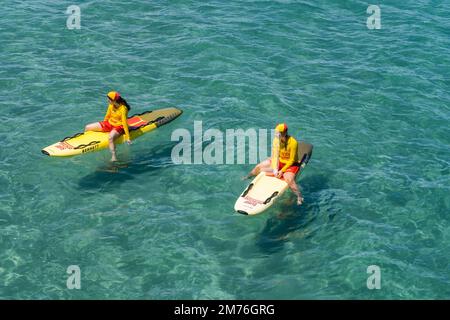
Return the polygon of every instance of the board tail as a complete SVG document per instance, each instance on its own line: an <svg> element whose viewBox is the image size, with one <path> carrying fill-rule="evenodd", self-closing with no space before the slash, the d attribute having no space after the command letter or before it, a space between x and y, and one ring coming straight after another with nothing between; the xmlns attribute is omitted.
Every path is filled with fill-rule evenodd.
<svg viewBox="0 0 450 320"><path fill-rule="evenodd" d="M302 141L298 143L298 156L300 167L303 169L308 163L312 155L313 149L313 145Z"/></svg>

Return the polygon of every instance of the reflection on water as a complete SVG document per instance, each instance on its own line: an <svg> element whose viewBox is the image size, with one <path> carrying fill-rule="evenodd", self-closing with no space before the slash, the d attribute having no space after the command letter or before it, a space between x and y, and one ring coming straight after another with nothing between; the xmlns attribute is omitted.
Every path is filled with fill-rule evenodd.
<svg viewBox="0 0 450 320"><path fill-rule="evenodd" d="M297 237L307 238L312 235L309 233L301 232L305 227L317 218L320 208L317 193L328 188L328 179L327 175L315 175L305 177L300 183L305 200L301 206L297 206L295 197L289 190L287 196L283 197L280 203L275 204L274 212L268 214L272 215L267 219L266 223L257 240L257 244L261 250L267 253L273 253L282 250L286 242L295 235ZM329 215L329 219L333 220L333 215Z"/></svg>
<svg viewBox="0 0 450 320"><path fill-rule="evenodd" d="M173 165L171 161L171 151L174 143L170 143L164 146L159 146L152 148L149 152L141 153L135 156L132 156L128 153L119 154L119 161L115 162L108 161L99 165L95 171L81 178L78 184L79 189L88 190L102 189L104 191L110 190L127 181L134 179L135 176L158 170L161 168Z"/></svg>

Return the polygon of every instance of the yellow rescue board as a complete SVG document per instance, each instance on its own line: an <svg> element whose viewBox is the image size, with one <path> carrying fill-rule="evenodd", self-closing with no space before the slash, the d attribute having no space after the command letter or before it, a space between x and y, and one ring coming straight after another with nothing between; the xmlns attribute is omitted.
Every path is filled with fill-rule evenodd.
<svg viewBox="0 0 450 320"><path fill-rule="evenodd" d="M109 133L105 132L99 132L90 131L82 133L78 133L70 137L68 137L41 150L43 154L50 156L58 156L62 157L67 156L73 156L100 150L104 149L108 147L108 141ZM129 117L128 122L131 140L133 140L144 134L153 130L173 120L182 114L182 110L175 108L166 108L146 112ZM115 140L116 145L124 142L124 134Z"/></svg>
<svg viewBox="0 0 450 320"><path fill-rule="evenodd" d="M277 198L278 198L288 189L288 185L282 177L281 179L274 177L273 172L261 172L247 187L237 200L234 207L236 212L246 215L255 215L261 213L271 207ZM298 142L298 156L300 168L299 172L297 176L301 173L311 157L313 146L305 142Z"/></svg>

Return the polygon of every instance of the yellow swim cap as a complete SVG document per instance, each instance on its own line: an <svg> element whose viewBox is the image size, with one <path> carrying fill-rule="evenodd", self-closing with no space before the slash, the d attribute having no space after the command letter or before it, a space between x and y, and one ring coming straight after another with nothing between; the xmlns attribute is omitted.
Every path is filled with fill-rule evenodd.
<svg viewBox="0 0 450 320"><path fill-rule="evenodd" d="M278 132L283 133L287 131L288 130L288 126L284 123L280 124L278 124L275 129Z"/></svg>
<svg viewBox="0 0 450 320"><path fill-rule="evenodd" d="M107 96L109 98L114 101L116 101L120 98L120 94L119 93L115 91L112 91L108 93Z"/></svg>

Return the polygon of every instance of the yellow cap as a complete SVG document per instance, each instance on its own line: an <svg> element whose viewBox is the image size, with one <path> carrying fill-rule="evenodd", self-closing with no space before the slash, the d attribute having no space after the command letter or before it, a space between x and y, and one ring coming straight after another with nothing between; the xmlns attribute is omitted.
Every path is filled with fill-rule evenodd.
<svg viewBox="0 0 450 320"><path fill-rule="evenodd" d="M109 98L114 101L116 101L120 98L120 94L119 93L115 91L112 91L107 94L108 98Z"/></svg>
<svg viewBox="0 0 450 320"><path fill-rule="evenodd" d="M280 124L278 124L275 129L278 132L283 133L287 131L288 130L288 126L284 123Z"/></svg>

